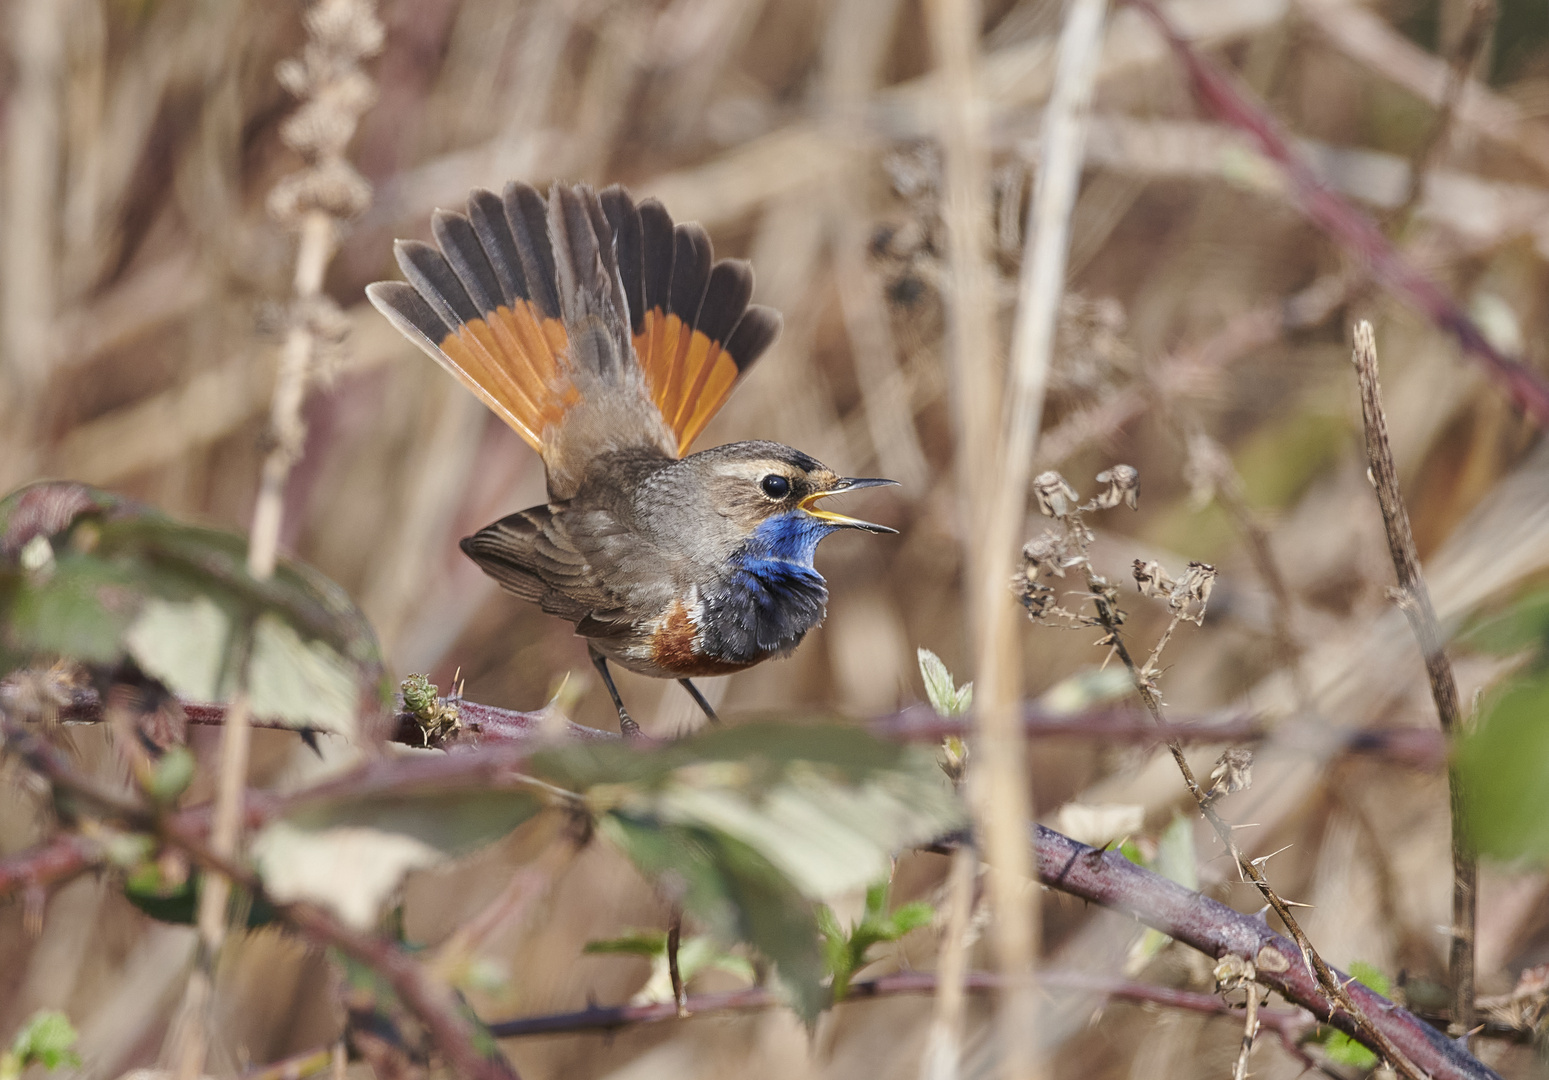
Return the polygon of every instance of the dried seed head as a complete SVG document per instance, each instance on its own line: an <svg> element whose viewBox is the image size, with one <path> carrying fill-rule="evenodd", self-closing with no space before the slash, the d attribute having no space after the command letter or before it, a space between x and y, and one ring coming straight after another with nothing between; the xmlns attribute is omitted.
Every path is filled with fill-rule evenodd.
<svg viewBox="0 0 1549 1080"><path fill-rule="evenodd" d="M1217 573L1213 565L1201 562L1190 562L1183 578L1177 583L1172 601L1175 610L1197 625L1201 625Z"/></svg>
<svg viewBox="0 0 1549 1080"><path fill-rule="evenodd" d="M1078 494L1057 471L1050 470L1040 474L1033 481L1034 495L1040 510L1045 515L1060 519L1065 518L1078 502Z"/></svg>
<svg viewBox="0 0 1549 1080"><path fill-rule="evenodd" d="M1251 773L1253 761L1252 749L1241 747L1233 747L1226 750L1217 761L1210 776L1212 783L1209 794L1213 798L1247 789L1252 783Z"/></svg>
<svg viewBox="0 0 1549 1080"><path fill-rule="evenodd" d="M1175 616L1201 625L1217 573L1212 565L1200 562L1189 563L1184 575L1178 579L1172 579L1157 561L1135 559L1133 566L1133 575L1139 591L1146 595L1165 599Z"/></svg>
<svg viewBox="0 0 1549 1080"><path fill-rule="evenodd" d="M1096 482L1107 486L1092 499L1092 507L1098 509L1107 509L1117 506L1122 502L1132 509L1138 509L1138 470L1131 466L1121 464L1097 474Z"/></svg>
<svg viewBox="0 0 1549 1080"><path fill-rule="evenodd" d="M1087 559L1069 535L1046 530L1041 535L1027 542L1022 549L1024 572L1028 577L1036 579L1041 573L1064 578L1066 570L1082 565Z"/></svg>
<svg viewBox="0 0 1549 1080"><path fill-rule="evenodd" d="M1174 583L1157 561L1136 559L1133 564L1133 575L1139 591L1144 595L1156 597L1168 597L1173 589Z"/></svg>

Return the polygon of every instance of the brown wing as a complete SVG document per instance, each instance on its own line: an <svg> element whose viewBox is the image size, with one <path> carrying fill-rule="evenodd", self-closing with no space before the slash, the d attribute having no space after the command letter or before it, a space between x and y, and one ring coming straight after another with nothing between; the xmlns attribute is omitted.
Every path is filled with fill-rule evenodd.
<svg viewBox="0 0 1549 1080"><path fill-rule="evenodd" d="M407 240L395 249L408 283L379 282L367 288L371 301L395 326L470 389L543 456L549 470L551 497L568 497L593 454L625 446L643 446L672 457L682 454L728 397L736 382L779 332L779 315L749 302L753 277L746 263L714 259L708 236L696 225L674 225L661 204L650 199L637 206L622 187L609 188L599 196L586 186L554 186L547 202L530 186L512 183L501 196L475 190L465 214L438 211L432 221L436 246Z"/></svg>
<svg viewBox="0 0 1549 1080"><path fill-rule="evenodd" d="M575 622L583 621L627 625L625 617L618 611L619 599L605 587L600 576L545 505L514 513L461 540L462 550L505 589L527 600L537 602L544 611Z"/></svg>

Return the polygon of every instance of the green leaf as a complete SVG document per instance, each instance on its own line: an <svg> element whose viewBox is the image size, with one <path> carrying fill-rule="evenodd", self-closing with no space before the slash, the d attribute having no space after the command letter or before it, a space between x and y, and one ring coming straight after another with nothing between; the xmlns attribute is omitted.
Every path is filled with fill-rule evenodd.
<svg viewBox="0 0 1549 1080"><path fill-rule="evenodd" d="M967 818L927 750L884 742L857 728L767 723L710 729L651 752L611 743L572 744L535 754L530 766L540 778L581 795L605 835L725 947L744 941L771 960L797 1011L810 1020L829 1000L814 900L858 889L890 874L892 853L958 828Z"/></svg>
<svg viewBox="0 0 1549 1080"><path fill-rule="evenodd" d="M267 825L253 841L253 856L266 891L278 901L308 900L325 905L354 927L373 927L384 904L411 870L433 866L504 837L541 810L543 803L529 791L452 791L430 788L306 803Z"/></svg>
<svg viewBox="0 0 1549 1080"><path fill-rule="evenodd" d="M153 596L146 599L137 617L124 635L123 645L144 672L157 679L173 694L192 701L216 701L224 699L223 680L229 675L227 659L232 643L233 622L230 614L206 595L183 601L173 601Z"/></svg>
<svg viewBox="0 0 1549 1080"><path fill-rule="evenodd" d="M741 941L750 943L772 961L794 1009L809 1023L829 1004L829 992L823 985L824 966L814 905L753 848L717 831L638 819L620 810L605 815L599 825L601 833L625 852L640 869L678 899L684 910L725 946Z"/></svg>
<svg viewBox="0 0 1549 1080"><path fill-rule="evenodd" d="M1180 814L1175 814L1172 821L1159 837L1157 851L1150 868L1171 880L1193 891L1197 891L1199 886L1197 857L1194 841L1194 827L1192 821Z"/></svg>
<svg viewBox="0 0 1549 1080"><path fill-rule="evenodd" d="M1478 621L1459 637L1462 643L1480 651L1501 655L1510 655L1532 647L1542 652L1549 643L1549 590L1531 593L1516 600L1504 611Z"/></svg>
<svg viewBox="0 0 1549 1080"><path fill-rule="evenodd" d="M925 749L888 743L854 728L768 723L709 730L648 754L618 744L592 743L544 751L532 760L536 774L573 791L582 792L597 812L617 810L638 821L715 830L756 850L807 896L816 899L861 888L890 873L892 853L955 829L967 821L963 809Z"/></svg>
<svg viewBox="0 0 1549 1080"><path fill-rule="evenodd" d="M930 649L918 648L917 657L928 700L936 713L944 718L967 714L972 705L972 682L958 688L945 664Z"/></svg>
<svg viewBox="0 0 1549 1080"><path fill-rule="evenodd" d="M364 618L338 587L304 565L282 559L269 580L258 582L246 573L246 539L239 535L182 524L138 504L77 484L40 482L0 500L0 663L17 664L65 656L108 670L129 659L177 695L194 700L229 700L242 676L258 716L353 735L360 710L385 706L389 693L376 640ZM235 671L234 658L246 655L247 671Z"/></svg>
<svg viewBox="0 0 1549 1080"><path fill-rule="evenodd" d="M1357 960L1350 962L1349 973L1359 982L1380 995L1386 997L1391 995L1391 981L1383 972L1374 965L1364 961Z"/></svg>
<svg viewBox="0 0 1549 1080"><path fill-rule="evenodd" d="M79 1036L64 1013L52 1010L38 1010L27 1022L15 1038L9 1051L0 1055L0 1080L15 1080L29 1065L38 1064L49 1070L63 1066L78 1067L82 1062L72 1048Z"/></svg>
<svg viewBox="0 0 1549 1080"><path fill-rule="evenodd" d="M825 952L832 977L833 1001L843 1000L854 975L876 959L871 953L873 946L898 940L911 931L933 921L936 912L930 904L918 901L902 905L890 915L887 911L890 891L889 881L885 880L868 889L862 920L846 932L826 905L819 908L819 925L824 937Z"/></svg>
<svg viewBox="0 0 1549 1080"><path fill-rule="evenodd" d="M147 792L157 803L170 806L188 787L194 778L196 767L194 755L184 746L172 746L153 765L147 786Z"/></svg>
<svg viewBox="0 0 1549 1080"><path fill-rule="evenodd" d="M616 954L637 955L649 958L666 954L668 935L665 930L635 930L618 938L588 941L582 951L588 954Z"/></svg>
<svg viewBox="0 0 1549 1080"><path fill-rule="evenodd" d="M1320 1039L1326 1054L1331 1061L1361 1069L1372 1069L1377 1063L1377 1056L1371 1050L1337 1029L1327 1028ZM1389 979L1373 965L1360 961L1353 961L1350 966L1350 974L1359 982L1378 993L1388 997L1391 989Z"/></svg>
<svg viewBox="0 0 1549 1080"><path fill-rule="evenodd" d="M1084 669L1062 680L1046 691L1038 700L1039 705L1051 713L1066 715L1084 711L1113 700L1125 698L1134 691L1134 684L1126 669L1117 664L1103 668L1093 667Z"/></svg>
<svg viewBox="0 0 1549 1080"><path fill-rule="evenodd" d="M351 663L324 640L306 640L297 630L274 614L267 613L257 618L248 670L252 709L255 715L281 717L294 726L314 728L350 737L354 734L360 689Z"/></svg>
<svg viewBox="0 0 1549 1080"><path fill-rule="evenodd" d="M1549 862L1549 718L1549 674L1539 673L1509 683L1489 699L1478 727L1462 739L1456 751L1456 766L1468 804L1467 825L1479 852L1505 860L1526 859L1542 864Z"/></svg>
<svg viewBox="0 0 1549 1080"><path fill-rule="evenodd" d="M1156 854L1147 865L1139 857L1138 847L1133 857L1126 852L1127 857L1194 891L1198 891L1198 868L1192 821L1180 814L1175 814L1171 822L1158 839ZM1128 977L1136 977L1156 955L1172 941L1171 937L1149 927L1131 949L1127 957L1124 970Z"/></svg>
<svg viewBox="0 0 1549 1080"><path fill-rule="evenodd" d="M124 888L126 898L148 916L161 922L178 925L195 925L199 891L203 876L197 870L176 883L166 882L156 862L146 862L126 877ZM261 898L255 899L242 890L233 888L229 908L229 917L240 920L248 929L257 929L274 923L278 915L272 905Z"/></svg>

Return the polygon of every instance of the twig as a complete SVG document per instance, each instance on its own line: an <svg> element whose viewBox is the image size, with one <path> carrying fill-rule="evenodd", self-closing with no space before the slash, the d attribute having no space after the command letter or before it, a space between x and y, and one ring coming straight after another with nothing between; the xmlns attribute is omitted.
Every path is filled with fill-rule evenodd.
<svg viewBox="0 0 1549 1080"><path fill-rule="evenodd" d="M1494 347L1478 326L1442 288L1405 260L1372 220L1326 186L1292 148L1276 119L1190 44L1175 29L1152 0L1128 0L1151 18L1184 66L1201 101L1223 121L1250 134L1266 157L1281 167L1302 213L1341 245L1370 266L1376 280L1427 316L1435 325L1456 338L1466 354L1474 358L1520 408L1540 426L1549 424L1549 381Z"/></svg>
<svg viewBox="0 0 1549 1080"><path fill-rule="evenodd" d="M665 946L673 999L679 1017L689 1016L688 998L679 963L679 949L681 940L682 920L682 910L674 906L669 922Z"/></svg>
<svg viewBox="0 0 1549 1080"><path fill-rule="evenodd" d="M1254 742L1285 726L1293 717L1268 718L1232 711L1170 720L1158 727L1145 711L1117 705L1073 713L1055 712L1033 702L1021 706L1022 726L1028 739L1074 738L1152 746L1174 740L1185 744ZM457 698L441 698L442 703L455 704L459 713L458 729L426 739L412 712L400 708L394 719L395 742L456 752L532 742L549 736L554 719L538 711L511 710ZM1343 735L1345 753L1379 757L1426 770L1444 764L1449 749L1438 731L1415 727L1352 730ZM918 705L863 722L867 730L882 738L933 743L949 736L965 736L974 729L972 716L942 718L926 706ZM98 723L104 716L95 689L83 688L58 713L64 724ZM180 701L189 725L218 726L225 722L226 704ZM612 741L618 734L565 721L561 732L566 738ZM274 718L253 717L253 728L306 732Z"/></svg>
<svg viewBox="0 0 1549 1080"><path fill-rule="evenodd" d="M1306 965L1315 973L1319 984L1327 995L1350 1013L1357 1027L1372 1040L1374 1048L1410 1080L1422 1080L1420 1072L1371 1020L1357 1008L1345 986L1337 980L1305 935L1287 904L1270 885L1258 863L1248 858L1236 844L1232 829L1215 810L1208 792L1198 784L1180 743L1169 741L1168 746L1190 793L1245 877L1253 883L1279 917L1294 940ZM1100 623L1107 632L1106 642L1119 657L1130 674L1137 693L1158 725L1164 722L1159 701L1147 671L1137 668L1120 633L1120 622L1110 602L1106 584L1096 576L1089 563L1084 563L1084 570ZM1078 512L1071 514L1073 530L1085 531Z"/></svg>
<svg viewBox="0 0 1549 1080"><path fill-rule="evenodd" d="M517 1080L515 1072L496 1049L493 1057L486 1057L475 1048L475 1036L448 988L431 977L424 968L390 941L352 929L321 908L308 903L281 903L268 899L281 919L314 942L334 946L378 972L432 1035L450 1065L470 1080ZM152 834L187 854L191 860L206 870L204 889L217 874L258 897L263 895L262 883L251 870L213 849L211 816L188 812L166 816L133 797L118 792L78 773L66 757L32 728L0 718L0 733L5 746L56 787L102 812Z"/></svg>
<svg viewBox="0 0 1549 1080"><path fill-rule="evenodd" d="M1325 967L1344 1000L1331 1001L1322 978L1297 961L1298 946L1254 915L1241 913L1133 863L1116 851L1095 849L1038 824L1034 827L1038 875L1045 885L1117 911L1129 913L1147 925L1216 959L1230 954L1254 963L1258 982L1384 1056L1399 1050L1432 1080L1500 1080L1498 1075L1437 1029L1343 973ZM951 850L956 844L944 842L938 850Z"/></svg>
<svg viewBox="0 0 1549 1080"><path fill-rule="evenodd" d="M65 832L33 847L0 859L0 900L18 891L43 890L69 881L100 864L103 855L99 844L78 833Z"/></svg>
<svg viewBox="0 0 1549 1080"><path fill-rule="evenodd" d="M338 311L322 299L323 276L336 244L336 219L356 216L369 198L369 189L345 162L344 154L361 112L371 103L372 85L357 64L380 48L382 33L370 0L317 0L303 16L310 43L301 60L290 60L276 71L281 82L305 102L282 130L283 141L305 156L308 166L275 187L268 202L275 217L298 228L300 239L293 281L294 305L271 406L269 429L271 445L263 463L249 538L246 570L255 581L272 577L278 553L285 485L305 440L300 411L318 348L318 327ZM224 940L231 883L218 872L207 874L197 907L200 948L184 999L177 1080L197 1080L204 1072L216 964ZM237 685L222 731L215 822L210 841L214 856L230 861L240 849L240 823L251 736L244 654L233 661Z"/></svg>
<svg viewBox="0 0 1549 1080"><path fill-rule="evenodd" d="M1380 394L1374 333L1370 323L1363 320L1355 326L1353 360L1358 375L1370 477L1374 485L1398 582L1397 599L1419 644L1443 735L1450 739L1462 734L1463 723L1457 687L1422 571L1393 461ZM1464 791L1461 779L1455 769L1449 769L1451 844L1454 878L1449 972L1451 981L1454 1035L1469 1031L1474 1025L1474 945L1476 914L1477 859L1468 845Z"/></svg>
<svg viewBox="0 0 1549 1080"><path fill-rule="evenodd" d="M1045 885L1133 917L1216 959L1229 953L1256 962L1259 982L1380 1052L1349 1009L1333 1006L1312 974L1292 961L1297 948L1255 916L1242 914L1130 862L1119 853L1091 848L1040 825L1033 826L1038 877ZM522 747L500 746L485 753L379 760L301 794L281 799L265 793L249 792L248 825L256 825L308 801L414 790L419 784L462 789L497 785L526 754ZM142 804L78 776L65 756L27 726L0 719L0 737L36 772L112 817L158 833L219 870L235 869L244 888L252 881L247 871L216 859L201 840L209 831L209 810L197 807L158 819ZM1348 982L1347 991L1376 1026L1438 1080L1496 1078L1459 1045L1367 987ZM930 846L933 851L954 852L964 839L955 835ZM390 943L369 939L373 947L395 948ZM661 1004L670 1016L677 1012L674 1003ZM869 993L852 989L851 999Z"/></svg>
<svg viewBox="0 0 1549 1080"><path fill-rule="evenodd" d="M1258 988L1251 980L1245 983L1247 996L1242 1041L1233 1072L1233 1080L1247 1080L1249 1063L1261 1023L1259 1005Z"/></svg>
<svg viewBox="0 0 1549 1080"><path fill-rule="evenodd" d="M1422 197L1427 172L1450 131L1456 109L1481 55L1491 38L1490 30L1499 14L1495 0L1463 0L1467 8L1466 19L1449 58L1447 80L1436 114L1420 145L1411 158L1407 191L1403 201L1389 219L1396 224L1395 233L1402 231Z"/></svg>
<svg viewBox="0 0 1549 1080"><path fill-rule="evenodd" d="M665 1001L646 1004L605 1007L594 1006L574 1012L520 1018L490 1026L491 1033L500 1038L617 1031L632 1026L666 1022L686 1018ZM1100 994L1115 1001L1180 1009L1212 1016L1235 1016L1238 1010L1215 995L1055 969L1046 973L1043 982L1052 988ZM755 1011L781 1006L779 995L762 986L740 990L691 996L687 999L688 1017ZM852 983L845 998L847 1002L936 992L942 982L938 974L907 971ZM1316 1024L1304 1010L1259 1010L1260 1024L1274 1031L1288 1051L1311 1068L1316 1065L1299 1044ZM301 1080L327 1069L327 1049L316 1049L247 1072L242 1080ZM992 973L972 972L963 977L963 986L974 993L995 989L1001 981Z"/></svg>
<svg viewBox="0 0 1549 1080"><path fill-rule="evenodd" d="M490 1025L490 1032L500 1038L617 1029L637 1024L677 1019L671 1002L656 1002L648 1004L590 1008L576 1012L523 1018ZM1045 978L1048 987L1096 993L1117 1000L1158 1005L1214 1015L1234 1015L1239 1011L1216 996L1132 981L1100 977L1072 971L1048 971ZM935 992L939 982L937 974L926 972L902 972L851 983L844 1002ZM692 1015L732 1011L751 1011L781 1004L778 994L760 986L740 990L689 997ZM1305 1035L1314 1025L1312 1018L1300 1010L1268 1010L1263 1013L1265 1024L1294 1037ZM964 986L971 991L984 992L998 988L1005 981L993 973L973 972L964 975Z"/></svg>
<svg viewBox="0 0 1549 1080"><path fill-rule="evenodd" d="M968 971L968 934L973 912L980 856L972 844L964 844L953 852L945 886L945 922L937 953L937 983L932 1020L921 1060L921 1080L951 1080L958 1075L967 991L971 977Z"/></svg>

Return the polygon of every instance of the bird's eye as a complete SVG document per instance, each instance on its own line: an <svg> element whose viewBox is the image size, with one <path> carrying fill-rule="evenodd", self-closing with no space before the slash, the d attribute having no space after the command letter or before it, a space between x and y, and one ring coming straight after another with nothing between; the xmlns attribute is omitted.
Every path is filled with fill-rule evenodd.
<svg viewBox="0 0 1549 1080"><path fill-rule="evenodd" d="M760 482L761 489L765 495L774 500L782 500L790 493L790 482L786 477L776 474L768 474Z"/></svg>

